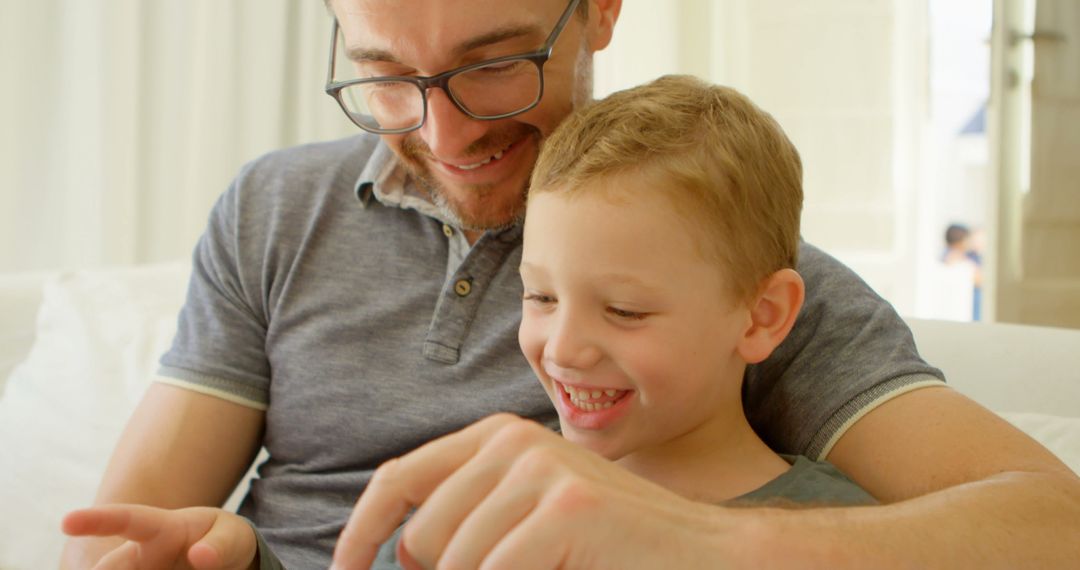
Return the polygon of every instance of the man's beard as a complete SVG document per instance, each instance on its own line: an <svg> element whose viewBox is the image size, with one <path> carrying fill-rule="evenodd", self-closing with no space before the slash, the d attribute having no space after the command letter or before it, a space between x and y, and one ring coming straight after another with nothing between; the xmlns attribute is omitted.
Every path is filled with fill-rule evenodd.
<svg viewBox="0 0 1080 570"><path fill-rule="evenodd" d="M433 158L431 150L414 131L403 140L398 156L435 205L459 225L460 229L472 231L497 231L519 223L524 215L529 176L525 178L508 208L493 212L473 212L460 200L455 201L430 170L425 160ZM463 154L478 157L491 156L513 144L528 138L534 139L536 149L540 147L542 136L538 128L521 123L514 123L503 130L490 132L470 145ZM470 200L481 204L502 197L493 195L498 191L491 183L466 186Z"/></svg>

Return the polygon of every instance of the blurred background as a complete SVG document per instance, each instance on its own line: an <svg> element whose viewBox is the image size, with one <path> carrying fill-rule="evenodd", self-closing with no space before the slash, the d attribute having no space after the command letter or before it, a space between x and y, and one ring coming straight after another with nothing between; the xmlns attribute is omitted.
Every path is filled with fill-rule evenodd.
<svg viewBox="0 0 1080 570"><path fill-rule="evenodd" d="M596 58L597 97L669 73L691 73L744 91L779 120L802 153L805 170L804 237L847 263L906 316L1080 327L1080 37L1080 1L1059 0L625 0L613 45ZM356 129L322 90L331 22L320 0L0 0L0 263L0 272L29 272L187 260L212 205L243 163L275 148L355 134Z"/></svg>

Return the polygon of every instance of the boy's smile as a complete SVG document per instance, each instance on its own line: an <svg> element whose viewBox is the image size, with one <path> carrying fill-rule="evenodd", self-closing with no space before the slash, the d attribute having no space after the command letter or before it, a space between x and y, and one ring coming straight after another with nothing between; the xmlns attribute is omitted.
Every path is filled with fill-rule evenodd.
<svg viewBox="0 0 1080 570"><path fill-rule="evenodd" d="M551 378L553 390L549 391L549 396L554 393L554 403L562 420L576 428L588 430L598 430L617 421L623 415L628 412L633 401L634 390L590 387L565 383L553 377Z"/></svg>

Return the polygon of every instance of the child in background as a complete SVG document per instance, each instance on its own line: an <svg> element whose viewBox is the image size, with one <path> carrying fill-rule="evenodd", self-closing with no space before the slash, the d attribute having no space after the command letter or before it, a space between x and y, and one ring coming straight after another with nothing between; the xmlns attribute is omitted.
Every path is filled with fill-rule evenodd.
<svg viewBox="0 0 1080 570"><path fill-rule="evenodd" d="M947 228L945 234L945 249L941 257L942 263L947 266L966 266L971 268L973 285L972 292L972 321L981 321L981 299L982 263L981 248L976 245L976 236L967 226L959 224L950 224Z"/></svg>

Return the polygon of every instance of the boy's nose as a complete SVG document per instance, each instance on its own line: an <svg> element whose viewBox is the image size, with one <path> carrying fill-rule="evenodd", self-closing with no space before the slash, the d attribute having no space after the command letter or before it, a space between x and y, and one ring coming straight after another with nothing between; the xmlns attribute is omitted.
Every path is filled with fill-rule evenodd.
<svg viewBox="0 0 1080 570"><path fill-rule="evenodd" d="M592 339L593 335L589 324L583 319L563 318L559 319L551 331L545 346L545 355L552 363L561 368L569 369L584 370L591 368L600 360L602 352L598 344Z"/></svg>

